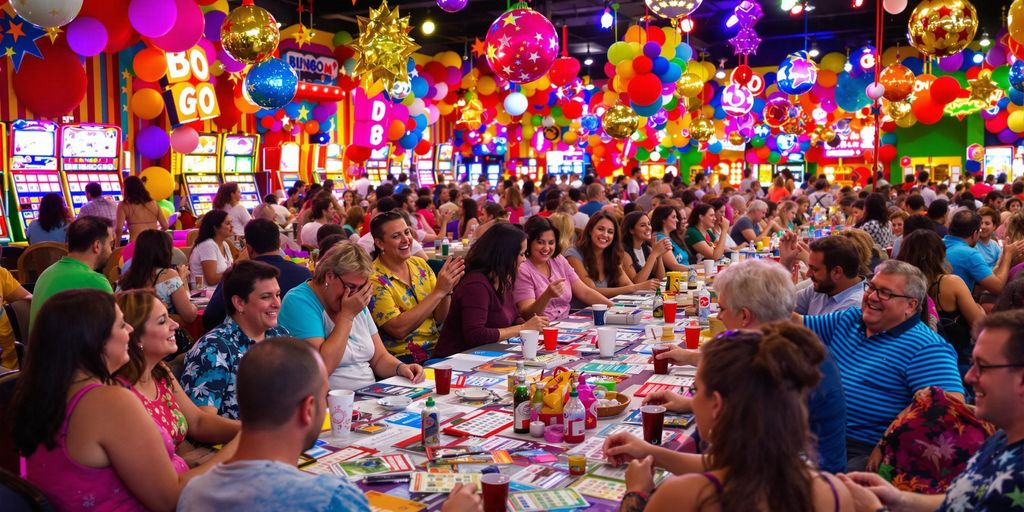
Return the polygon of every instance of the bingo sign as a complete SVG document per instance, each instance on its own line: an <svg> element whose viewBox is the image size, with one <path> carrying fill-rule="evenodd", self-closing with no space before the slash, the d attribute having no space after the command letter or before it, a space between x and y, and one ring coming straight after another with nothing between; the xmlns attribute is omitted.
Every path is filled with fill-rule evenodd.
<svg viewBox="0 0 1024 512"><path fill-rule="evenodd" d="M167 72L161 83L166 89L163 93L171 125L177 126L200 120L212 119L220 115L215 88L209 81L210 75L210 67L204 50L197 46L187 51L166 53Z"/></svg>
<svg viewBox="0 0 1024 512"><path fill-rule="evenodd" d="M390 104L383 94L378 94L372 98L368 98L363 88L357 88L353 90L354 110L354 116L355 120L353 134L353 145L374 149L378 149L387 144L386 134L390 115Z"/></svg>
<svg viewBox="0 0 1024 512"><path fill-rule="evenodd" d="M332 85L336 83L339 69L338 61L332 57L303 52L292 50L288 50L283 54L284 59L298 74L300 81L311 83Z"/></svg>

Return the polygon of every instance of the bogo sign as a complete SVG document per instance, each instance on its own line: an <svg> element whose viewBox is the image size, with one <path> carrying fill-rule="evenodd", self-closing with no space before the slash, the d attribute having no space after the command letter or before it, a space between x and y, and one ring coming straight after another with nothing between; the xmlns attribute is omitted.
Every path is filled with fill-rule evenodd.
<svg viewBox="0 0 1024 512"><path fill-rule="evenodd" d="M209 64L204 50L196 46L184 52L166 53L167 72L160 82L166 89L163 94L172 126L177 126L199 120L211 119L220 115L214 86L208 82L210 75Z"/></svg>
<svg viewBox="0 0 1024 512"><path fill-rule="evenodd" d="M368 98L363 88L357 88L353 91L355 125L353 132L353 145L374 149L379 149L387 143L387 129L390 118L390 104L383 94L378 94L372 98Z"/></svg>

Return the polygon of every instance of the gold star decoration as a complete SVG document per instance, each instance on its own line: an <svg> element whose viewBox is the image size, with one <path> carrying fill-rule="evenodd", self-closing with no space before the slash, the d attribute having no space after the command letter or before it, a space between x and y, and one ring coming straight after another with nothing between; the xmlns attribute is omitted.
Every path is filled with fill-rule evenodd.
<svg viewBox="0 0 1024 512"><path fill-rule="evenodd" d="M976 79L969 80L972 100L980 101L989 104L991 95L998 87L997 83L990 79L991 74L991 70L982 70Z"/></svg>
<svg viewBox="0 0 1024 512"><path fill-rule="evenodd" d="M308 119L309 110L307 109L305 105L302 105L298 111L299 115L298 114L297 120L304 121Z"/></svg>
<svg viewBox="0 0 1024 512"><path fill-rule="evenodd" d="M409 17L399 18L399 9L390 10L385 0L378 9L370 9L369 18L360 16L357 18L359 29L359 36L350 46L356 51L357 57L354 72L360 79L364 87L383 81L384 90L389 90L397 82L405 82L409 80L407 65L408 58L421 47L408 35L412 28L409 24Z"/></svg>
<svg viewBox="0 0 1024 512"><path fill-rule="evenodd" d="M315 36L315 32L309 29L304 25L300 24L298 30L291 36L295 40L298 47L301 48L305 45L310 44L311 40Z"/></svg>
<svg viewBox="0 0 1024 512"><path fill-rule="evenodd" d="M63 31L60 27L48 27L44 29L46 31L51 43L54 43L59 36Z"/></svg>
<svg viewBox="0 0 1024 512"><path fill-rule="evenodd" d="M484 111L482 104L478 99L474 98L474 99L467 101L465 106L462 108L461 115L456 124L457 126L474 129L481 124L481 117Z"/></svg>

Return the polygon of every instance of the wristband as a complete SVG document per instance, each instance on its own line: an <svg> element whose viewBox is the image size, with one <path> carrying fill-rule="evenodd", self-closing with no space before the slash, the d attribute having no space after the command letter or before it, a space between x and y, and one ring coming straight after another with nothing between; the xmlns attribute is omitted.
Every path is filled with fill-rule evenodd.
<svg viewBox="0 0 1024 512"><path fill-rule="evenodd" d="M402 367L406 365L404 362L400 362L396 367L395 372L395 376L399 376L399 372L401 368Z"/></svg>

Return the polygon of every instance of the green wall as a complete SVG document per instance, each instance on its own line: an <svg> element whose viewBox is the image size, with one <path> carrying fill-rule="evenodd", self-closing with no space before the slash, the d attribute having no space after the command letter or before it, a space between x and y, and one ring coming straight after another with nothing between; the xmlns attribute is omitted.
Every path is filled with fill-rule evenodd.
<svg viewBox="0 0 1024 512"><path fill-rule="evenodd" d="M984 145L984 120L977 114L968 116L962 121L954 117L945 116L937 123L933 125L916 124L908 128L897 128L897 157L890 166L891 182L900 184L903 180L902 171L899 161L904 156L915 158L926 157L954 157L965 158L967 146L975 143Z"/></svg>

